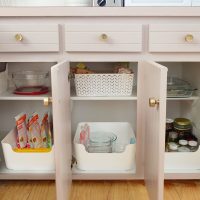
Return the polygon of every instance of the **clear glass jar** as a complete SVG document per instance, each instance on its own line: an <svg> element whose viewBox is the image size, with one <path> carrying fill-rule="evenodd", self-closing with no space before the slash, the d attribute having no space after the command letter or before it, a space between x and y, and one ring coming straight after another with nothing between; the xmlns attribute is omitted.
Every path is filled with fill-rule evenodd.
<svg viewBox="0 0 200 200"><path fill-rule="evenodd" d="M173 142L169 142L167 145L167 151L170 152L177 152L178 150L179 145L177 143Z"/></svg>
<svg viewBox="0 0 200 200"><path fill-rule="evenodd" d="M107 132L91 132L90 135L89 144L87 149L89 153L112 153L112 146L115 141L116 141L117 137L115 134Z"/></svg>
<svg viewBox="0 0 200 200"><path fill-rule="evenodd" d="M174 131L178 133L178 139L181 140L188 140L189 136L190 138L192 134L192 125L190 120L185 118L176 118L174 121Z"/></svg>
<svg viewBox="0 0 200 200"><path fill-rule="evenodd" d="M174 132L169 132L169 137L168 141L171 142L178 142L178 133L173 131Z"/></svg>
<svg viewBox="0 0 200 200"><path fill-rule="evenodd" d="M188 142L188 145L191 152L194 152L198 150L198 142L193 140L192 140Z"/></svg>

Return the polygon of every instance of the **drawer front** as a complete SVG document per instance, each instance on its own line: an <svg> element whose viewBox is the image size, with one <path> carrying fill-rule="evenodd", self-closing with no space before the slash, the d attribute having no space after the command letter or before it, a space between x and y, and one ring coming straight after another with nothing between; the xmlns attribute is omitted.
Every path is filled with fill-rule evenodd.
<svg viewBox="0 0 200 200"><path fill-rule="evenodd" d="M101 25L89 24L91 25L78 25L67 24L65 27L65 50L70 52L103 52L101 51L108 52L142 52L142 25L134 25L130 24L122 25L117 25L113 26L113 24Z"/></svg>
<svg viewBox="0 0 200 200"><path fill-rule="evenodd" d="M35 25L37 24L31 25L18 25L14 24L16 25L0 25L0 52L54 52L59 51L59 36L58 25Z"/></svg>
<svg viewBox="0 0 200 200"><path fill-rule="evenodd" d="M160 25L156 24L158 25L150 25L149 30L149 51L152 52L200 52L200 25L196 24L186 25L175 24L171 25L168 24L164 25Z"/></svg>

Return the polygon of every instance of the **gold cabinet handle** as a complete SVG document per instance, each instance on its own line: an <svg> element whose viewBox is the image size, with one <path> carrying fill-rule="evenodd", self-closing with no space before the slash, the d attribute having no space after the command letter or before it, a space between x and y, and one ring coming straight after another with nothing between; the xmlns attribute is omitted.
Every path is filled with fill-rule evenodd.
<svg viewBox="0 0 200 200"><path fill-rule="evenodd" d="M191 34L187 34L185 37L185 41L188 42L192 42L194 40L194 36Z"/></svg>
<svg viewBox="0 0 200 200"><path fill-rule="evenodd" d="M149 98L149 106L152 107L159 106L159 100L154 98Z"/></svg>
<svg viewBox="0 0 200 200"><path fill-rule="evenodd" d="M16 41L22 41L23 39L23 38L22 34L16 34L15 37Z"/></svg>
<svg viewBox="0 0 200 200"><path fill-rule="evenodd" d="M50 103L52 103L52 97L48 97L44 98L43 102L44 106L49 106Z"/></svg>
<svg viewBox="0 0 200 200"><path fill-rule="evenodd" d="M108 39L108 35L104 33L100 35L100 39L103 41L106 41Z"/></svg>

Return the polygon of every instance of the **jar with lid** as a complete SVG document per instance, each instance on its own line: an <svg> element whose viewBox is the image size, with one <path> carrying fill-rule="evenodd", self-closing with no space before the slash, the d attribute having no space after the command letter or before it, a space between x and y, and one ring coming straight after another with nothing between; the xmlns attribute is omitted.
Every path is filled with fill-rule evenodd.
<svg viewBox="0 0 200 200"><path fill-rule="evenodd" d="M176 142L174 143L178 142L178 133L174 131L170 132L169 133L169 137L168 142Z"/></svg>
<svg viewBox="0 0 200 200"><path fill-rule="evenodd" d="M173 142L169 142L167 145L167 151L170 152L177 152L178 150L179 145L177 143Z"/></svg>
<svg viewBox="0 0 200 200"><path fill-rule="evenodd" d="M190 150L188 146L188 142L189 141L185 140L181 139L183 140L179 140L179 144L180 146L178 148L178 152L190 152Z"/></svg>
<svg viewBox="0 0 200 200"><path fill-rule="evenodd" d="M191 152L194 152L198 150L198 142L194 140L192 140L188 142L188 145Z"/></svg>
<svg viewBox="0 0 200 200"><path fill-rule="evenodd" d="M169 133L173 131L173 124L174 120L172 119L168 119L170 118L166 119L166 135L165 139L166 143L169 141Z"/></svg>
<svg viewBox="0 0 200 200"><path fill-rule="evenodd" d="M178 133L178 136L179 140L188 140L188 138L190 138L192 134L192 124L190 120L185 118L176 118L174 121L174 131Z"/></svg>

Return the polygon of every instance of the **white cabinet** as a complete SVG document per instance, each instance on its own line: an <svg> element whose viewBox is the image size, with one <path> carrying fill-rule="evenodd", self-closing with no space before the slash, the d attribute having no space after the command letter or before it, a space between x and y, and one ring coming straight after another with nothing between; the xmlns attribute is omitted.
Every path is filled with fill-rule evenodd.
<svg viewBox="0 0 200 200"><path fill-rule="evenodd" d="M0 179L52 179L56 177L57 199L62 200L66 199L70 193L71 179L82 180L145 179L146 184L151 200L163 200L163 192L164 175L168 178L189 178L192 172L194 178L200 178L200 174L197 169L186 169L181 173L171 165L171 171L164 170L165 153L164 149L165 135L165 123L166 117L173 118L181 116L190 118L200 128L199 115L199 93L189 98L166 98L167 75L175 75L192 83L195 87L200 88L199 77L200 72L199 43L199 18L163 17L132 17L124 15L123 17L87 17L83 19L79 17L57 17L40 19L47 22L48 26L6 26L2 25L6 31L0 31L3 36L0 40L0 59L2 63L8 61L9 66L8 73L16 70L35 69L48 69L51 73L50 83L52 91L46 95L38 96L19 96L12 94L12 89L0 94L0 131L2 136L13 128L14 121L13 117L22 111L31 113L35 111L43 112L47 109L53 112L56 172L41 171L37 173L33 171L26 172L22 171L17 173L6 169L4 162L0 161ZM78 122L129 122L136 133L136 168L126 171L83 171L77 169L75 164L71 170L72 146L72 141ZM85 61L89 68L98 72L112 72L113 62L129 62L135 74L136 79L134 92L131 96L115 97L79 97L73 91L73 84L68 79L70 67L75 67L77 63ZM29 39L30 43L18 44L12 36L18 32ZM45 108L43 104L44 97L52 101L52 105ZM167 1L176 5L185 5L190 1ZM186 42L186 35L192 35L192 41ZM61 24L59 30L57 25L51 26L51 23ZM19 23L26 22L31 19L24 19ZM3 20L10 23L13 19ZM169 158L168 167L173 158ZM66 59L70 61L57 62ZM30 21L34 21L38 22L38 18ZM39 60L38 64L33 62ZM34 29L34 34L30 33ZM37 45L37 49L32 48ZM18 62L24 60L28 62ZM131 1L136 3L140 1ZM50 33L49 37L45 35Z"/></svg>

